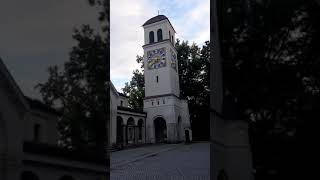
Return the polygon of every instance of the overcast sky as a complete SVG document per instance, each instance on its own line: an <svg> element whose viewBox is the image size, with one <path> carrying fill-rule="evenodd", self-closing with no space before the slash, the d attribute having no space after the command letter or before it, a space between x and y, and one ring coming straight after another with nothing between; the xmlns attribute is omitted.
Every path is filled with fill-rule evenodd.
<svg viewBox="0 0 320 180"><path fill-rule="evenodd" d="M25 95L36 98L40 97L38 92L34 90L34 86L40 82L45 82L48 77L47 68L51 65L60 65L68 59L68 54L75 41L72 40L73 27L79 27L83 24L88 24L98 29L99 25L97 18L97 9L89 6L85 0L0 0L0 56L13 76Z"/></svg>
<svg viewBox="0 0 320 180"><path fill-rule="evenodd" d="M143 51L142 46L144 42L143 31L143 23L154 16L158 15L158 9L161 15L162 14L168 17L177 32L176 37L182 40L187 40L191 43L194 42L199 45L210 39L210 0L141 0L110 0L111 9L111 28L110 26L111 34L111 71L111 80L119 92L125 83L130 81L134 69L139 69L140 65L136 63L136 55L143 55Z"/></svg>
<svg viewBox="0 0 320 180"><path fill-rule="evenodd" d="M71 36L74 27L79 27L83 24L89 24L99 30L99 24L97 20L98 10L89 6L85 0L29 0L25 1L17 0L0 0L0 56L8 68L17 83L25 95L35 98L40 98L39 93L33 88L36 84L45 82L48 77L47 68L52 65L61 65L68 60L70 50L74 43ZM142 24L149 19L157 15L159 10L161 14L166 15L170 20L178 34L176 36L177 38L201 44L209 39L209 19L210 9L209 0L114 0L110 0L111 10L111 43L111 64L111 79L119 92L126 82L130 81L133 70L140 67L136 62L136 55L142 55L143 51L142 47L143 43L143 31Z"/></svg>

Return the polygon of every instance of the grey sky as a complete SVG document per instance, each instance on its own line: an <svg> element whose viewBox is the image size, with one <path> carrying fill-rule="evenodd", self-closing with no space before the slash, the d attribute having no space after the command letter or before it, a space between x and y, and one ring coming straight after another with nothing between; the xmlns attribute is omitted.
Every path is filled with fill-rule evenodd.
<svg viewBox="0 0 320 180"><path fill-rule="evenodd" d="M143 50L142 46L144 42L144 34L142 25L149 19L157 15L159 9L159 13L167 16L177 32L176 37L181 40L188 40L190 45L194 42L200 46L210 39L210 0L128 0L110 0L110 15L111 13L110 22L110 52L110 74L112 82L118 91L122 91L125 83L131 81L132 73L135 69L140 69L140 65L136 61L136 55L143 55Z"/></svg>
<svg viewBox="0 0 320 180"><path fill-rule="evenodd" d="M25 95L37 98L41 97L33 87L40 82L45 82L48 77L47 68L51 65L62 65L68 58L68 54L74 43L72 39L72 32L74 27L79 27L83 24L89 24L99 30L99 24L97 20L98 13L97 9L89 6L85 0L29 0L25 1L17 0L1 0L0 5L0 56L13 76Z"/></svg>

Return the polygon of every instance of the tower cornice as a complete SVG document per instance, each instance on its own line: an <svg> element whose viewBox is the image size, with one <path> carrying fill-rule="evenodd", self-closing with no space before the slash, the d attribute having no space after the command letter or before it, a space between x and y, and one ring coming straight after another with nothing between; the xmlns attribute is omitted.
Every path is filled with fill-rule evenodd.
<svg viewBox="0 0 320 180"><path fill-rule="evenodd" d="M143 49L156 46L163 44L165 44L169 42L170 46L171 44L172 50L173 48L175 52L177 55L177 52L175 48L171 42L170 39L164 39L164 40L157 42L146 44L142 46L143 48Z"/></svg>

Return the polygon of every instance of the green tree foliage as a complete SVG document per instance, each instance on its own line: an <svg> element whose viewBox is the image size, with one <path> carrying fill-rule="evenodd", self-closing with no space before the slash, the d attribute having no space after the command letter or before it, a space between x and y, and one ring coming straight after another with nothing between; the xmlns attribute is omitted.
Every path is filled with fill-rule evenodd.
<svg viewBox="0 0 320 180"><path fill-rule="evenodd" d="M304 151L294 145L300 143L302 137L308 137L308 132L304 129L314 123L310 115L320 116L316 113L319 109L320 67L319 48L319 34L320 26L317 22L320 16L319 5L313 1L289 0L280 1L274 0L250 0L238 1L230 0L228 1L219 1L219 27L223 61L223 78L225 99L227 99L225 109L231 109L230 105L235 108L223 114L230 118L244 119L248 120L251 126L251 138L255 167L262 167L275 173L278 177L288 175L290 168L295 169L289 159L293 158L300 160L298 155ZM258 175L262 174L258 168Z"/></svg>
<svg viewBox="0 0 320 180"><path fill-rule="evenodd" d="M105 32L106 35L109 36L109 26L110 18L109 20L110 14L110 1L108 0L88 0L86 1L90 4L89 5L99 8L100 11L99 12L98 20L101 22L102 27L102 31Z"/></svg>
<svg viewBox="0 0 320 180"><path fill-rule="evenodd" d="M178 58L178 63L180 86L180 94L181 98L187 99L189 108L190 118L192 126L193 134L195 140L201 139L203 140L209 138L210 129L209 112L210 95L209 84L209 58L210 52L209 45L209 41L205 42L205 43L201 49L194 43L190 46L187 41L180 42L179 38L175 45L178 53L177 60Z"/></svg>
<svg viewBox="0 0 320 180"><path fill-rule="evenodd" d="M181 98L188 99L190 115L190 119L192 123L193 133L195 139L208 139L210 130L209 129L209 82L209 57L210 53L209 48L209 41L205 42L205 43L201 49L195 44L189 45L187 41L180 42L180 40L177 40L176 44L179 73L180 82ZM130 82L125 84L123 91L126 95L129 95L129 103L130 107L139 110L143 110L144 86L144 76L143 71L136 70L133 72L133 76ZM141 64L141 68L143 68L143 57L137 55L137 62Z"/></svg>
<svg viewBox="0 0 320 180"><path fill-rule="evenodd" d="M75 29L73 38L78 44L71 49L69 61L65 62L64 67L61 71L56 65L49 68L49 77L47 82L36 86L41 92L44 102L49 105L57 107L62 113L58 126L61 137L60 141L60 145L68 148L82 150L92 148L97 150L97 153L104 153L106 145L106 121L109 109L107 105L108 99L107 85L108 83L106 74L108 70L107 59L106 42L99 34L95 34L93 30L88 25L84 25L80 30Z"/></svg>
<svg viewBox="0 0 320 180"><path fill-rule="evenodd" d="M125 94L130 96L128 102L130 107L134 109L142 111L143 109L144 88L144 77L143 70L141 71L140 72L137 68L134 72L133 70L133 76L129 84L128 82L125 83L125 87L122 89ZM137 56L137 60L136 58L137 63L141 63L141 68L143 68L143 57L141 56Z"/></svg>

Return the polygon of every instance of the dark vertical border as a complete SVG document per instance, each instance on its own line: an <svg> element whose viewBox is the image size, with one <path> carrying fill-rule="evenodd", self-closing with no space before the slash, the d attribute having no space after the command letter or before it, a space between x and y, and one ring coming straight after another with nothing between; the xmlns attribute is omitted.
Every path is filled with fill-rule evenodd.
<svg viewBox="0 0 320 180"><path fill-rule="evenodd" d="M110 0L104 0L104 5L106 14L107 28L106 26L107 48L106 46L107 57L106 62L107 60L107 67L108 71L106 72L108 85L107 88L107 94L108 92L107 100L108 98L107 107L108 115L106 120L107 122L107 145L107 166L108 172L106 176L106 179L110 180L110 153L109 149L110 145L110 138L112 137L109 137L110 133L110 113L111 115L110 108L110 83L111 85L110 76Z"/></svg>

